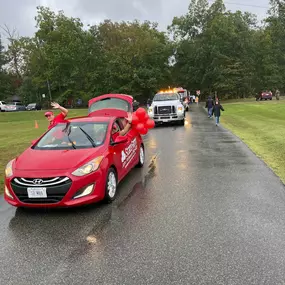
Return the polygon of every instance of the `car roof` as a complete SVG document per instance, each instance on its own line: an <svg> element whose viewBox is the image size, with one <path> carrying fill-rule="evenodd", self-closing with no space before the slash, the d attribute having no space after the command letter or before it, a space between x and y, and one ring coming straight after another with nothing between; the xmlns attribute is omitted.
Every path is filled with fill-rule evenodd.
<svg viewBox="0 0 285 285"><path fill-rule="evenodd" d="M116 117L106 116L84 116L80 117L76 117L68 119L68 121L73 122L111 122L111 121L116 119Z"/></svg>

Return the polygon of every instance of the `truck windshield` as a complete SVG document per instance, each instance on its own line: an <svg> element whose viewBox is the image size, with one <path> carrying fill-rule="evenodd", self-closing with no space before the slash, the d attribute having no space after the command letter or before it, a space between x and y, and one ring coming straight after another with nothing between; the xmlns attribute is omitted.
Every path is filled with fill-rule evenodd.
<svg viewBox="0 0 285 285"><path fill-rule="evenodd" d="M177 93L160 93L156 94L153 100L154 101L164 101L175 100L179 100L180 97L179 96Z"/></svg>

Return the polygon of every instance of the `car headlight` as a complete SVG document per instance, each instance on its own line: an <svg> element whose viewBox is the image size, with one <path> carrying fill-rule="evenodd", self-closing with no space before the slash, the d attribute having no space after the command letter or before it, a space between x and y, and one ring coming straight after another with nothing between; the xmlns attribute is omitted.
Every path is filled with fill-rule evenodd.
<svg viewBox="0 0 285 285"><path fill-rule="evenodd" d="M153 108L151 107L149 107L148 112L151 113L153 112Z"/></svg>
<svg viewBox="0 0 285 285"><path fill-rule="evenodd" d="M5 169L5 175L7 178L12 176L13 174L13 163L15 159L14 159L10 161L7 165Z"/></svg>
<svg viewBox="0 0 285 285"><path fill-rule="evenodd" d="M179 106L177 110L179 111L177 112L183 112L183 107L181 106L180 107Z"/></svg>
<svg viewBox="0 0 285 285"><path fill-rule="evenodd" d="M102 156L100 156L96 158L87 163L75 170L72 174L72 175L77 176L83 176L95 171L99 169L100 164L104 157Z"/></svg>

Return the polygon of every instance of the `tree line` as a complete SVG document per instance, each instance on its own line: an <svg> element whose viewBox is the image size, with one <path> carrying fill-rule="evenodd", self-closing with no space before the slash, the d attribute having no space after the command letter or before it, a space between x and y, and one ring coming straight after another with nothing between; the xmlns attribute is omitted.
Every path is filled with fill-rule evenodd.
<svg viewBox="0 0 285 285"><path fill-rule="evenodd" d="M0 100L5 100L12 95L19 95L25 103L56 100L60 103L73 104L80 98L85 104L90 98L107 93L123 93L132 95L139 101L143 101L153 96L159 89L180 86L192 91L201 90L202 95L217 93L222 98L243 98L251 96L264 89L285 91L285 0L271 0L267 16L262 23L258 23L256 15L246 12L226 10L223 0L217 0L210 5L207 0L191 0L185 15L173 19L166 32L159 31L157 23L133 21L129 22L114 22L107 20L97 25L85 27L80 19L66 16L63 11L56 13L46 7L38 6L35 20L37 29L33 37L21 37L4 25L1 30L2 38L7 37L8 47L4 48L0 37Z"/></svg>

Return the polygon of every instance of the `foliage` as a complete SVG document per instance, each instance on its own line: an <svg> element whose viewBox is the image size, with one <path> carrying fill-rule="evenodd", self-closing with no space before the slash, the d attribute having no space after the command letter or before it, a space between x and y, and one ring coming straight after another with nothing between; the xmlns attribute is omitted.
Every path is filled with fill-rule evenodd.
<svg viewBox="0 0 285 285"><path fill-rule="evenodd" d="M283 0L270 0L271 7L262 27L258 26L255 15L242 11L231 12L226 10L223 0L217 0L210 5L207 0L191 0L187 12L183 16L175 17L168 29L169 35L158 30L156 23L135 21L129 22L114 22L107 20L97 25L85 27L80 19L66 16L63 11L56 13L45 7L38 7L35 19L37 30L33 37L19 37L5 26L4 30L8 38L8 47L5 51L0 43L0 98L5 99L8 95L18 93L26 103L45 100L58 100L64 104L81 99L86 104L91 97L107 93L126 93L134 96L141 102L152 96L159 89L171 86L183 86L192 91L199 89L205 94L216 92L224 98L248 97L264 89L285 91L285 5ZM44 100L40 94L47 94ZM174 64L169 64L172 57Z"/></svg>

